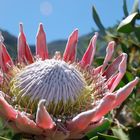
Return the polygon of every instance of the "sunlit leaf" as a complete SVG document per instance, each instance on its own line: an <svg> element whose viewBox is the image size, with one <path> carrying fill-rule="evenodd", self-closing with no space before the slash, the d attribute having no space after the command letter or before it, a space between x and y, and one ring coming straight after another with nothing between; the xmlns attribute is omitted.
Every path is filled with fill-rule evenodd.
<svg viewBox="0 0 140 140"><path fill-rule="evenodd" d="M90 139L91 140L98 140L98 136L96 136Z"/></svg>
<svg viewBox="0 0 140 140"><path fill-rule="evenodd" d="M125 134L121 128L112 128L112 133L113 131L114 136L118 137L120 140L129 140L128 136Z"/></svg>
<svg viewBox="0 0 140 140"><path fill-rule="evenodd" d="M0 140L9 140L11 139L5 138L0 136Z"/></svg>
<svg viewBox="0 0 140 140"><path fill-rule="evenodd" d="M96 24L102 33L105 34L105 29L102 23L101 22L101 21L95 7L93 5L92 10L92 12L93 18Z"/></svg>
<svg viewBox="0 0 140 140"><path fill-rule="evenodd" d="M138 14L137 12L136 12L132 14L127 17L123 20L122 20L117 29L117 31L125 33L129 33L133 31L134 31L134 23L136 18Z"/></svg>
<svg viewBox="0 0 140 140"><path fill-rule="evenodd" d="M127 7L126 0L123 0L123 9L125 17L127 17L129 15Z"/></svg>
<svg viewBox="0 0 140 140"><path fill-rule="evenodd" d="M98 133L99 138L105 138L102 140L118 140L120 139L114 136L104 134Z"/></svg>
<svg viewBox="0 0 140 140"><path fill-rule="evenodd" d="M138 12L139 8L139 0L135 0L132 8L131 14L137 12Z"/></svg>

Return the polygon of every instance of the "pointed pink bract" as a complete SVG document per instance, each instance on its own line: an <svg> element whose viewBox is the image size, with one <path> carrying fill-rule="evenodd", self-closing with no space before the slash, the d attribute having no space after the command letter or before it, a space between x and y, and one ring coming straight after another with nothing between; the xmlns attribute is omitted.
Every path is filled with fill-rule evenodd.
<svg viewBox="0 0 140 140"><path fill-rule="evenodd" d="M106 50L106 56L103 63L102 71L105 69L111 59L112 55L113 55L115 42L113 41L109 42L109 43Z"/></svg>
<svg viewBox="0 0 140 140"><path fill-rule="evenodd" d="M115 75L111 75L113 76L108 79L109 83L110 84L108 88L110 89L110 93L111 91L112 93L117 86L123 77L126 71L127 58L127 54L124 53L120 56L122 56L121 59L120 63L117 64L118 70L119 72ZM116 71L114 68L114 73L117 72L117 68ZM110 81L111 78L111 83ZM115 65L114 67L116 67Z"/></svg>
<svg viewBox="0 0 140 140"><path fill-rule="evenodd" d="M86 67L88 64L90 66L92 64L96 49L96 42L98 35L97 33L96 33L91 40L87 49L84 55L83 56L83 57L80 63L82 65L80 66Z"/></svg>
<svg viewBox="0 0 140 140"><path fill-rule="evenodd" d="M116 93L116 100L114 106L115 107L116 107L122 103L130 94L134 88L137 84L139 80L139 79L137 76L135 79L123 87L119 89L119 90L114 93L115 95Z"/></svg>
<svg viewBox="0 0 140 140"><path fill-rule="evenodd" d="M113 81L112 85L110 89L110 93L111 91L112 93L117 86L123 77L126 71L127 59L127 54L123 54L122 60L121 63L120 63L118 68L119 72L114 80L114 83Z"/></svg>
<svg viewBox="0 0 140 140"><path fill-rule="evenodd" d="M11 66L13 66L14 65L12 60L4 44L1 42L0 45L0 67L2 68L3 72L7 72L8 71L8 67Z"/></svg>
<svg viewBox="0 0 140 140"><path fill-rule="evenodd" d="M43 28L43 25L40 23L38 31L36 38L36 55L43 60L50 58L49 57L48 52L46 39L46 35Z"/></svg>
<svg viewBox="0 0 140 140"><path fill-rule="evenodd" d="M123 56L127 55L124 53L123 53L115 59L112 63L113 64L110 64L103 74L104 75L105 75L108 80L114 73L118 71L119 66L123 58Z"/></svg>
<svg viewBox="0 0 140 140"><path fill-rule="evenodd" d="M45 129L52 129L54 127L54 123L51 117L47 111L44 105L45 101L46 100L41 100L38 105L38 107L36 117L36 122L39 127Z"/></svg>
<svg viewBox="0 0 140 140"><path fill-rule="evenodd" d="M65 51L63 55L63 60L67 62L70 61L70 62L74 62L74 61L76 58L77 45L78 39L78 31L76 28L69 37L68 40Z"/></svg>
<svg viewBox="0 0 140 140"><path fill-rule="evenodd" d="M20 32L18 38L18 62L23 63L29 63L29 64L33 63L33 57L30 49L26 41L26 38L23 31L23 26L20 22Z"/></svg>

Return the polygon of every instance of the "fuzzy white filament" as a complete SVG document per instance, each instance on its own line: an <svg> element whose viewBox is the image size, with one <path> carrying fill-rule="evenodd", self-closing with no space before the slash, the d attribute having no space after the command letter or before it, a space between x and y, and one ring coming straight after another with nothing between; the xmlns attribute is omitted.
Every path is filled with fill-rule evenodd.
<svg viewBox="0 0 140 140"><path fill-rule="evenodd" d="M43 61L40 60L30 65L25 67L17 76L16 74L15 83L15 87L20 90L20 94L24 97L30 97L31 101L33 101L36 99L45 99L49 105L52 101L56 104L62 101L65 103L69 101L73 102L77 99L84 88L85 86L85 82L83 77L81 73L78 71L76 69L73 65L68 64L65 62L61 60L57 60L53 59L49 60L50 59Z"/></svg>

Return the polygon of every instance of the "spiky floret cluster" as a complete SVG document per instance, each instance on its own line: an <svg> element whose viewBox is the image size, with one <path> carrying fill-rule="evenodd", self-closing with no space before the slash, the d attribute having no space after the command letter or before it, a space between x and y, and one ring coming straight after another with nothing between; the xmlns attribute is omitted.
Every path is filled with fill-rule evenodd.
<svg viewBox="0 0 140 140"><path fill-rule="evenodd" d="M55 53L54 57L49 57L46 45L46 36L41 23L37 34L36 49L36 57L33 57L25 37L22 24L20 24L20 33L18 39L18 63L13 62L4 45L2 35L0 38L0 64L1 68L0 77L0 85L1 89L0 96L0 115L4 118L10 120L10 124L16 131L26 133L30 135L34 135L39 139L53 140L76 139L83 137L85 133L97 126L102 124L104 115L114 108L121 104L128 96L138 82L138 78L129 83L125 86L117 91L112 93L122 78L125 73L127 59L127 55L123 53L112 62L112 64L108 65L113 54L114 48L114 42L109 43L106 50L107 54L102 65L94 69L91 64L93 60L96 48L97 33L93 36L85 53L81 61L77 62L76 59L76 48L78 40L78 30L76 29L69 37L63 56L58 52Z"/></svg>
<svg viewBox="0 0 140 140"><path fill-rule="evenodd" d="M104 84L105 78L99 74L95 75L97 76L91 77L91 72L88 70L84 71L75 63L69 64L62 60L50 59L48 59L43 61L41 60L36 61L36 62L25 67L13 77L10 83L10 93L12 93L13 98L13 102L16 106L18 105L26 110L28 109L31 112L35 112L37 107L38 101L42 99L45 99L46 101L45 105L49 113L54 116L64 116L69 118L74 116L82 111L86 111L87 108L90 109L94 100L94 96L96 99L98 94L99 95L103 96L106 91L107 93L107 87L105 87L105 82ZM25 103L28 102L28 104Z"/></svg>
<svg viewBox="0 0 140 140"><path fill-rule="evenodd" d="M48 59L44 61L39 60L34 63L29 65L24 68L17 74L15 76L12 81L12 86L10 90L18 103L22 105L22 102L26 102L28 99L28 105L24 108L37 104L38 100L45 99L46 101L45 105L50 113L54 115L63 114L69 114L69 115L73 113L74 106L82 105L87 95L85 93L86 87L86 83L84 78L80 72L71 64L70 65L65 62L61 60L49 59ZM78 111L78 107L77 109L76 113Z"/></svg>

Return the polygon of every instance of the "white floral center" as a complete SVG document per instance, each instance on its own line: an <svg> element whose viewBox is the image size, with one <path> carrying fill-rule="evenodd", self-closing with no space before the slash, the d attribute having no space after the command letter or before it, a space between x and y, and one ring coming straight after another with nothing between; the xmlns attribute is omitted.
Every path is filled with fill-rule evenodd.
<svg viewBox="0 0 140 140"><path fill-rule="evenodd" d="M25 97L29 97L31 101L33 101L37 99L45 99L46 101L46 105L48 105L53 102L55 104L56 104L62 101L64 104L69 101L71 102L75 102L76 100L82 92L85 86L85 81L82 75L72 64L68 64L61 60L50 59L43 61L40 60L32 64L25 67L20 73L15 76L14 81L14 89L18 89L19 91L18 95L20 95L22 99L23 98Z"/></svg>

